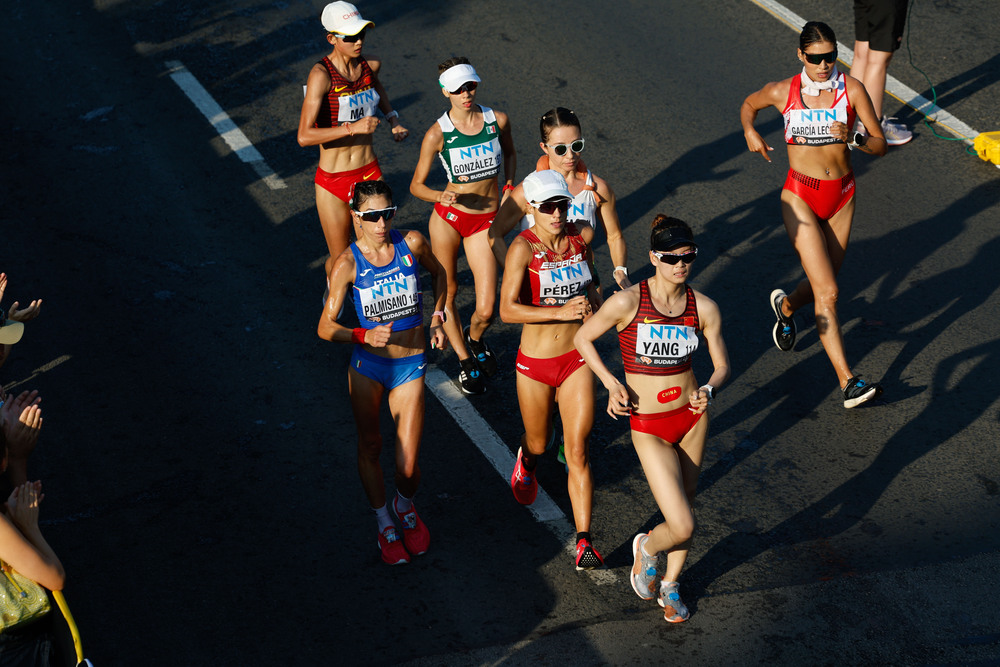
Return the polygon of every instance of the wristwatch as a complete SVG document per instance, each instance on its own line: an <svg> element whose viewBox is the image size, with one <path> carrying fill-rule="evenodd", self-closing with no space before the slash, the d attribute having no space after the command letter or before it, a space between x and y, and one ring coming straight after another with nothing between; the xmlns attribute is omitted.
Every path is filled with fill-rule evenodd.
<svg viewBox="0 0 1000 667"><path fill-rule="evenodd" d="M710 400L714 400L716 393L715 387L709 384L705 384L700 387L700 389L707 390L708 395Z"/></svg>
<svg viewBox="0 0 1000 667"><path fill-rule="evenodd" d="M860 132L854 132L850 137L850 141L847 143L848 147L852 150L857 147L864 146L866 143L867 138L866 135Z"/></svg>

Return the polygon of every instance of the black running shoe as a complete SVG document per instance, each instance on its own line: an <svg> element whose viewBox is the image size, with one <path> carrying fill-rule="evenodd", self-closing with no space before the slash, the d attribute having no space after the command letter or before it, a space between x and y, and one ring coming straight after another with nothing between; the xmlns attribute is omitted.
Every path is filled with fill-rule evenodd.
<svg viewBox="0 0 1000 667"><path fill-rule="evenodd" d="M882 392L882 388L878 383L866 384L858 375L851 378L846 386L843 390L845 408L852 408L870 400L877 398Z"/></svg>
<svg viewBox="0 0 1000 667"><path fill-rule="evenodd" d="M470 338L470 329L467 325L463 331L464 338L466 345L471 353L475 358L480 368L487 376L491 377L495 375L497 370L497 363L494 355L488 345L483 341L476 341Z"/></svg>
<svg viewBox="0 0 1000 667"><path fill-rule="evenodd" d="M485 378L480 370L478 365L473 357L461 360L461 370L459 376L460 387L463 393L470 395L480 395L486 392Z"/></svg>
<svg viewBox="0 0 1000 667"><path fill-rule="evenodd" d="M781 309L782 301L788 297L782 289L774 289L770 296L770 303L777 319L772 331L772 338L777 348L782 351L789 351L793 349L795 343L797 331L793 316L785 316Z"/></svg>

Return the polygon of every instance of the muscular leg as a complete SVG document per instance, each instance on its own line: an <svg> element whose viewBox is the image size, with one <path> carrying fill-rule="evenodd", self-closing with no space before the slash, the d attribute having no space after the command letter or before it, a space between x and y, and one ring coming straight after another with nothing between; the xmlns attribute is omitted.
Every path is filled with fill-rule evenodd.
<svg viewBox="0 0 1000 667"><path fill-rule="evenodd" d="M819 220L806 203L787 189L781 192L782 213L786 230L806 274L806 280L802 281L783 303L782 309L786 316L810 302L815 302L816 323L820 339L843 388L853 375L846 359L836 306L838 298L837 274L842 264L850 234L855 202L853 197L829 222Z"/></svg>
<svg viewBox="0 0 1000 667"><path fill-rule="evenodd" d="M329 276L336 258L348 247L354 237L352 233L353 222L348 204L320 186L315 185L316 201L317 210L330 255L326 261L326 275ZM359 230L354 229L355 236Z"/></svg>
<svg viewBox="0 0 1000 667"><path fill-rule="evenodd" d="M419 488L420 476L418 458L421 441L424 416L425 383L422 377L399 386L389 391L388 398L389 408L396 425L395 478L396 487L404 497L413 498Z"/></svg>
<svg viewBox="0 0 1000 667"><path fill-rule="evenodd" d="M497 266L490 248L488 238L489 230L483 230L464 240L464 247L467 259L473 274L476 294L476 308L470 320L470 335L473 340L480 341L485 332L491 324L495 309L497 278Z"/></svg>
<svg viewBox="0 0 1000 667"><path fill-rule="evenodd" d="M544 452L549 435L555 391L553 387L529 378L521 373L516 373L516 387L519 405L526 433L522 437L522 451L529 468L534 468L535 458Z"/></svg>
<svg viewBox="0 0 1000 667"><path fill-rule="evenodd" d="M462 333L462 325L455 304L455 298L458 289L457 278L457 255L461 240L459 233L436 213L432 212L429 223L429 229L432 251L445 272L447 281L446 306L447 318L443 326L445 333L459 360L466 360L470 355L465 345Z"/></svg>
<svg viewBox="0 0 1000 667"><path fill-rule="evenodd" d="M348 369L348 385L355 422L358 430L358 472L371 508L378 508L386 504L386 496L382 469L379 461L382 447L382 442L379 427L379 409L384 389L383 385L359 373L353 368Z"/></svg>
<svg viewBox="0 0 1000 667"><path fill-rule="evenodd" d="M665 520L651 531L645 549L650 554L667 551L666 581L677 581L687 556L695 525L695 519L692 509L709 422L709 418L705 414L678 445L672 445L655 436L632 431L632 439L654 498Z"/></svg>
<svg viewBox="0 0 1000 667"><path fill-rule="evenodd" d="M563 400L559 404L565 446L564 450L568 474L568 491L571 502L577 532L585 532L590 530L593 495L593 477L589 457L589 438L594 419L594 390L593 373L586 365L575 371L559 388Z"/></svg>

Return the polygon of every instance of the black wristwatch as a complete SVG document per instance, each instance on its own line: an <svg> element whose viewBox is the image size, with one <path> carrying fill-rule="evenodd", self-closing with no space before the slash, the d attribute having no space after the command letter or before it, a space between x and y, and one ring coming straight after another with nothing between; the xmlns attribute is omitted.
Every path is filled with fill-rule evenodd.
<svg viewBox="0 0 1000 667"><path fill-rule="evenodd" d="M856 146L865 146L867 137L866 135L860 132L855 132L850 143Z"/></svg>

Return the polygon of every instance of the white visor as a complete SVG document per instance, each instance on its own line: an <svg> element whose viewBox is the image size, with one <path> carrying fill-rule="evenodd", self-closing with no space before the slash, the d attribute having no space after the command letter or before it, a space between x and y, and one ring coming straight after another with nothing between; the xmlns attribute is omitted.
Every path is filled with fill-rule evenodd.
<svg viewBox="0 0 1000 667"><path fill-rule="evenodd" d="M439 76L439 83L443 89L449 92L455 91L465 83L470 82L481 82L474 68L468 64L459 64L448 69Z"/></svg>

